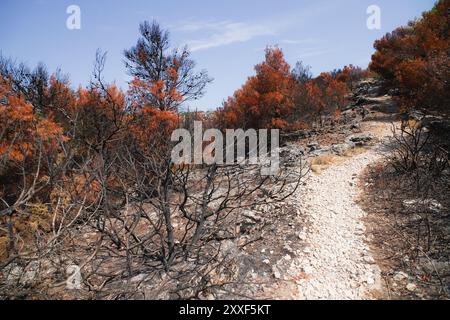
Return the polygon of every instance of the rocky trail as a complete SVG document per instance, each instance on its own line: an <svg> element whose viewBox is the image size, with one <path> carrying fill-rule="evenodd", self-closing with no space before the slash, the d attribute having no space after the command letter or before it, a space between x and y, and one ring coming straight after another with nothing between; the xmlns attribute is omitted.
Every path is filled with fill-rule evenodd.
<svg viewBox="0 0 450 320"><path fill-rule="evenodd" d="M354 156L340 163L333 164L319 174L311 173L307 176L306 184L298 193L292 201L300 206L301 216L307 217L307 224L298 236L305 244L302 250L296 252L295 257L286 256L273 267L275 278L282 279L276 290L271 291L274 299L369 299L382 293L382 284L380 270L376 264L368 245L363 220L365 213L358 205L356 201L360 191L358 178L365 168L383 157L385 152L382 147L381 141L390 137L390 125L383 123L374 123L368 122L367 126L378 142L364 152ZM293 273L298 275L293 278Z"/></svg>
<svg viewBox="0 0 450 320"><path fill-rule="evenodd" d="M271 290L272 298L279 299L370 299L382 294L383 288L380 270L376 264L368 245L363 220L365 213L357 204L356 200L360 192L358 177L368 165L380 160L386 152L382 147L381 141L388 138L390 134L390 128L389 124L371 123L366 124L377 129L372 132L376 137L378 142L364 152L351 157L343 162L333 164L319 174L311 173L307 176L306 184L298 193L292 201L300 207L301 217L307 217L306 225L298 236L304 243L303 249L296 252L295 257L291 254L284 257L272 268L276 278L281 280L276 290ZM292 278L293 273L298 276Z"/></svg>
<svg viewBox="0 0 450 320"><path fill-rule="evenodd" d="M342 164L333 165L320 175L310 177L306 188L301 192L300 197L304 200L302 206L303 212L309 217L310 225L307 232L307 238L308 248L304 250L305 255L300 258L305 272L309 277L298 284L298 290L297 297L301 299L360 299L369 298L369 292L381 289L381 282L380 271L376 265L366 242L365 229L362 219L365 214L354 201L359 193L357 179L366 166L380 159L381 153L377 148L364 153L356 156Z"/></svg>
<svg viewBox="0 0 450 320"><path fill-rule="evenodd" d="M277 225L263 243L246 252L245 269L246 279L260 284L246 289L245 293L248 297L264 299L301 300L331 299L336 300L375 299L386 295L380 269L375 260L369 244L369 236L363 221L367 214L357 203L365 183L361 177L367 167L379 161L389 152L386 147L392 136L392 121L386 117L394 114L391 96L377 94L373 84L369 83L354 95L355 108L348 113L366 109L366 120L352 127L360 133L356 135L342 129L320 142L306 140L306 145L300 146L295 144L286 146L286 153L294 158L298 154L306 154L305 149L310 148L307 159L320 163L320 158L331 159L319 168L308 173L302 186L286 204L295 213L288 217L284 223Z"/></svg>

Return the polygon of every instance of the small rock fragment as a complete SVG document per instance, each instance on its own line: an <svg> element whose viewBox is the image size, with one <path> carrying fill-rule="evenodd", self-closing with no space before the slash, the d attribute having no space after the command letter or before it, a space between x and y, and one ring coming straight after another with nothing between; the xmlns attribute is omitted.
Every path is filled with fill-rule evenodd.
<svg viewBox="0 0 450 320"><path fill-rule="evenodd" d="M407 290L411 292L414 292L417 288L417 286L415 284L411 283L409 283L406 287Z"/></svg>

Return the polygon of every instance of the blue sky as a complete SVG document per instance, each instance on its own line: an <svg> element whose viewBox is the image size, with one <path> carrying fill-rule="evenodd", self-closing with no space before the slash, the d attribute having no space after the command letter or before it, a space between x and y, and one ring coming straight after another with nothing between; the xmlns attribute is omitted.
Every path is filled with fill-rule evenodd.
<svg viewBox="0 0 450 320"><path fill-rule="evenodd" d="M220 1L202 0L181 1L127 0L90 0L0 0L0 50L4 56L11 57L33 66L43 61L52 71L59 67L69 75L73 86L86 85L90 79L96 48L109 52L105 73L106 79L126 89L128 79L123 62L122 52L136 43L139 23L144 20L156 20L171 32L173 47L188 45L199 69L206 69L215 80L207 89L207 93L201 100L191 103L191 107L203 110L215 108L245 82L246 78L254 73L253 66L264 59L264 48L268 45L277 45L282 48L288 61L293 66L298 59L311 66L314 74L338 68L351 63L366 67L373 52L373 42L386 33L416 17L433 6L434 0L225 0ZM375 4L381 8L381 30L370 30L366 27L367 7ZM81 30L66 29L67 7L74 4L81 8Z"/></svg>

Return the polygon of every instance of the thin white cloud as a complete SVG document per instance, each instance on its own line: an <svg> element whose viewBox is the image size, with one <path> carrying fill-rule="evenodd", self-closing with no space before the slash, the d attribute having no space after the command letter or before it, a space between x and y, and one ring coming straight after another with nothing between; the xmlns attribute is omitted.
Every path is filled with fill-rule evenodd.
<svg viewBox="0 0 450 320"><path fill-rule="evenodd" d="M186 44L190 47L191 51L198 51L238 43L246 42L258 37L275 35L280 34L290 29L305 27L310 20L314 19L325 10L332 10L336 5L335 3L330 4L329 2L317 1L312 5L305 7L301 11L291 12L285 14L272 16L258 22L238 22L229 20L217 21L201 21L189 20L177 25L171 27L171 29L179 32L201 34L199 39L188 40ZM287 39L282 40L281 44L292 45L310 44L317 43L317 40L309 38L305 39Z"/></svg>
<svg viewBox="0 0 450 320"><path fill-rule="evenodd" d="M249 41L257 37L273 35L276 33L270 28L263 25L240 22L235 22L227 20L228 21L204 22L189 22L175 28L176 31L191 33L194 32L204 32L208 35L200 39L191 40L186 43L192 52L213 48L219 47L236 43L241 43Z"/></svg>
<svg viewBox="0 0 450 320"><path fill-rule="evenodd" d="M173 29L177 31L189 33L191 32L204 31L219 30L228 24L232 23L232 21L226 20L224 21L188 21L179 25L177 25L173 26Z"/></svg>
<svg viewBox="0 0 450 320"><path fill-rule="evenodd" d="M301 51L299 55L297 57L301 59L309 57L312 57L322 55L329 53L329 51L316 48L309 48L311 49L306 49Z"/></svg>
<svg viewBox="0 0 450 320"><path fill-rule="evenodd" d="M294 45L309 44L316 43L319 41L315 39L304 39L298 40L288 39L284 39L279 43L289 45Z"/></svg>

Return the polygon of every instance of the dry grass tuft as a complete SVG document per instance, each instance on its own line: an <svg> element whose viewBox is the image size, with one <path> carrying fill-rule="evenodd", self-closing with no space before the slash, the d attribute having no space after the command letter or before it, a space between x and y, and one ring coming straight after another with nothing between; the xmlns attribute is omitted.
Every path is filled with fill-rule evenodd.
<svg viewBox="0 0 450 320"><path fill-rule="evenodd" d="M339 164L348 160L348 158L361 154L367 151L367 147L355 147L347 150L341 155L328 154L315 157L310 160L310 168L313 173L319 174L326 170L330 165L335 164Z"/></svg>
<svg viewBox="0 0 450 320"><path fill-rule="evenodd" d="M331 154L326 154L328 155L324 155L316 157L312 159L311 160L311 165L318 165L320 166L334 164L339 157Z"/></svg>
<svg viewBox="0 0 450 320"><path fill-rule="evenodd" d="M345 150L342 155L343 157L347 157L347 158L362 154L363 153L367 151L367 148L365 147L358 147L360 146L353 148Z"/></svg>
<svg viewBox="0 0 450 320"><path fill-rule="evenodd" d="M310 164L311 171L319 175L322 171L326 170L331 164L342 162L338 159L341 157L331 154L325 154L327 155L322 155L311 159Z"/></svg>

